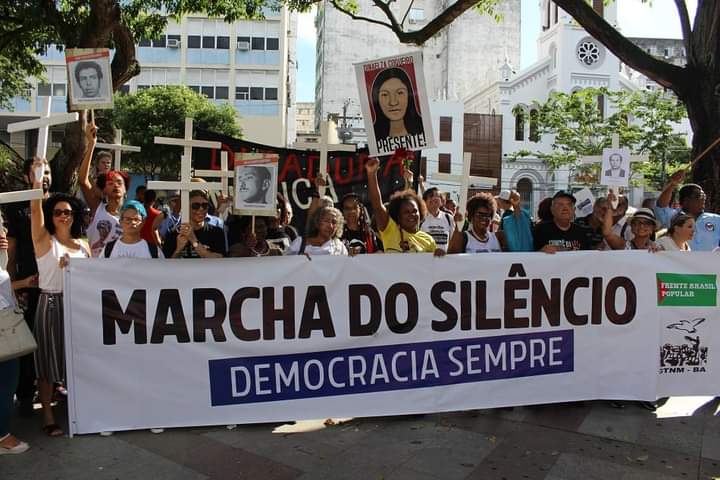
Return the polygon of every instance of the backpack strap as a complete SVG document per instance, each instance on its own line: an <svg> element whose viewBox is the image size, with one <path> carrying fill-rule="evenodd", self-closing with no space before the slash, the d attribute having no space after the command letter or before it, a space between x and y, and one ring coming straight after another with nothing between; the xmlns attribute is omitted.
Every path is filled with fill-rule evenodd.
<svg viewBox="0 0 720 480"><path fill-rule="evenodd" d="M466 253L467 246L469 239L469 231L465 230L467 231L462 232L463 236L463 253Z"/></svg>
<svg viewBox="0 0 720 480"><path fill-rule="evenodd" d="M104 256L105 258L109 258L114 247L116 243L117 239L106 243L104 249Z"/></svg>
<svg viewBox="0 0 720 480"><path fill-rule="evenodd" d="M304 236L302 237L301 238L301 243L300 248L298 254L301 255L305 253L306 241L306 237Z"/></svg>
<svg viewBox="0 0 720 480"><path fill-rule="evenodd" d="M454 230L454 220L453 216L449 213L448 212L444 212L449 225L450 231L450 235L452 235L452 233Z"/></svg>

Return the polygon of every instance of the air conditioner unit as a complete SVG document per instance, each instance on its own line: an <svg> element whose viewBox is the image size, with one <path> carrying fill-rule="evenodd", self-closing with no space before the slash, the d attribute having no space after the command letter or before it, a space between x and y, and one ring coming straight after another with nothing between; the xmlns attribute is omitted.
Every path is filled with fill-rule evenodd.
<svg viewBox="0 0 720 480"><path fill-rule="evenodd" d="M167 47L170 48L179 48L181 43L179 39L167 39Z"/></svg>
<svg viewBox="0 0 720 480"><path fill-rule="evenodd" d="M237 50L239 50L246 51L250 49L250 42L244 41L238 41L237 44Z"/></svg>

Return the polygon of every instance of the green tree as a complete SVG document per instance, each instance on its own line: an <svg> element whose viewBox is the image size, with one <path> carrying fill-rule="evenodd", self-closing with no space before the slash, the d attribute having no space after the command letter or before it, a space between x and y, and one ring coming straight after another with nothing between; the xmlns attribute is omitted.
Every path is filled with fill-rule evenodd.
<svg viewBox="0 0 720 480"><path fill-rule="evenodd" d="M134 94L115 94L115 108L110 112L108 118L113 127L123 130L123 142L143 147L141 152L123 155L128 161L129 170L143 173L148 179L156 174L166 178L176 178L180 167L180 159L181 147L154 144L153 140L155 136L173 137L178 138L184 136L184 118L189 117L194 118L194 127L236 137L241 135L234 108L228 104L216 105L205 97L185 86L159 86L142 90Z"/></svg>
<svg viewBox="0 0 720 480"><path fill-rule="evenodd" d="M633 170L647 175L643 182L652 189L662 189L662 160L670 161L670 169L677 168L676 163L683 158L677 155L679 147L684 144L684 139L673 132L673 125L686 117L685 110L675 99L662 92L641 90L630 92L625 91L611 92L606 89L595 89L589 88L570 93L552 93L545 103L537 106L537 126L539 134L553 134L552 149L550 153L527 151L516 152L513 156L518 157L534 155L542 159L551 166L574 165L575 182L593 185L598 180L599 165L578 165L578 158L586 156L602 155L602 148L610 148L614 134L619 135L621 145L630 148L635 154L648 154L650 161L641 165L633 164ZM612 115L604 116L598 107L598 98L601 94L616 111Z"/></svg>

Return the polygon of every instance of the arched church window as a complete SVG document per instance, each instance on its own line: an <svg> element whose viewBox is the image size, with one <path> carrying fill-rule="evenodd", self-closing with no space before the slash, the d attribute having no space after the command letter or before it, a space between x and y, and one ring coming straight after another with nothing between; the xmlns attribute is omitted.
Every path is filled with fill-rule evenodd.
<svg viewBox="0 0 720 480"><path fill-rule="evenodd" d="M517 183L516 188L520 196L521 208L532 211L533 185L532 181L527 178L521 178Z"/></svg>
<svg viewBox="0 0 720 480"><path fill-rule="evenodd" d="M520 106L519 106L514 109L513 113L515 116L515 141L523 141L525 137L525 113L524 109Z"/></svg>
<svg viewBox="0 0 720 480"><path fill-rule="evenodd" d="M533 142L539 142L540 136L538 130L538 121L539 113L537 109L531 109L529 113L529 140Z"/></svg>
<svg viewBox="0 0 720 480"><path fill-rule="evenodd" d="M604 95L600 94L597 98L597 105L599 113L600 119L604 121L605 115L605 100Z"/></svg>

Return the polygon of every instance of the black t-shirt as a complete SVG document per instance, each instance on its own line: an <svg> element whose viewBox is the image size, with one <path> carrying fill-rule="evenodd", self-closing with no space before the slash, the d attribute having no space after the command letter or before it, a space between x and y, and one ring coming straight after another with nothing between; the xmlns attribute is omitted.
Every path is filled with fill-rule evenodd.
<svg viewBox="0 0 720 480"><path fill-rule="evenodd" d="M210 225L206 222L203 227L195 231L195 235L199 243L203 245L209 250L214 253L219 253L226 257L225 235L223 229L219 227ZM166 258L171 258L175 251L177 244L178 231L172 231L167 234L163 248L163 252ZM188 242L180 255L180 258L200 258L190 242Z"/></svg>
<svg viewBox="0 0 720 480"><path fill-rule="evenodd" d="M285 225L279 228L269 228L266 237L266 239L270 244L279 248L284 252L294 240L298 237L298 233L296 229L290 225Z"/></svg>
<svg viewBox="0 0 720 480"><path fill-rule="evenodd" d="M565 250L588 250L592 249L587 230L572 222L568 230L562 230L552 221L547 221L536 225L533 233L534 241L534 250L539 251L546 245L553 245Z"/></svg>
<svg viewBox="0 0 720 480"><path fill-rule="evenodd" d="M349 251L353 248L359 247L359 253L363 254L368 253L368 244L372 247L372 253L383 250L383 246L382 243L373 231L367 232L359 230L351 230L345 227L341 239L345 244Z"/></svg>
<svg viewBox="0 0 720 480"><path fill-rule="evenodd" d="M598 228L593 229L590 223L593 214L578 219L574 222L586 230L590 244L590 248L596 249L602 244L604 240L602 224L597 227Z"/></svg>
<svg viewBox="0 0 720 480"><path fill-rule="evenodd" d="M14 239L16 244L15 263L16 261L16 279L23 279L38 273L31 233L30 202L23 202L5 206L4 211L8 237Z"/></svg>

